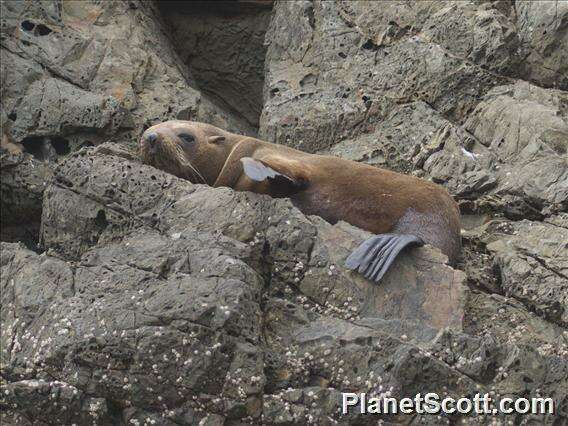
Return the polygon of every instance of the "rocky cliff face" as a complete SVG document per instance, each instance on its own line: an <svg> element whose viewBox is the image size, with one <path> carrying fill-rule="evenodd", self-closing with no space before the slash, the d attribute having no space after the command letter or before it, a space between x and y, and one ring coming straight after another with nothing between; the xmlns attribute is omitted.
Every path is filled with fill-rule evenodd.
<svg viewBox="0 0 568 426"><path fill-rule="evenodd" d="M556 415L481 416L479 423L563 424L568 418L568 3L560 1L380 2L314 1L276 2L247 0L207 6L205 2L177 7L169 2L2 2L2 121L1 382L2 421L20 424L375 424L378 418L339 414L341 391L403 397L426 391L457 397L490 391L495 398L547 396L555 399ZM325 153L421 176L446 186L459 203L463 214L464 257L456 269L447 266L443 254L427 246L401 257L379 286L342 268L347 253L369 234L344 223L331 226L320 218L304 216L286 200L195 185L139 163L133 148L141 132L150 124L173 118L198 120L311 152ZM386 422L435 425L472 420L457 414L383 417Z"/></svg>

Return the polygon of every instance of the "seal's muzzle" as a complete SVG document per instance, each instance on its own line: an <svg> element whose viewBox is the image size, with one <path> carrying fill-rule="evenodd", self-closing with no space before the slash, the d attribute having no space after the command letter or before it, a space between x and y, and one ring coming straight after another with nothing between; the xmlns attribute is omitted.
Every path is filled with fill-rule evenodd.
<svg viewBox="0 0 568 426"><path fill-rule="evenodd" d="M153 132L148 132L150 133L145 133L142 137L141 142L142 146L146 148L149 152L151 154L155 154L157 150L158 139L158 135L157 134Z"/></svg>

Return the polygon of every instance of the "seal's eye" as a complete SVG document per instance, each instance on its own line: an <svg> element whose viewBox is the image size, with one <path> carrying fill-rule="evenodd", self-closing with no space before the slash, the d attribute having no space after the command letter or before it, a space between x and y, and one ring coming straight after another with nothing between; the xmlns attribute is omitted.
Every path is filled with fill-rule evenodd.
<svg viewBox="0 0 568 426"><path fill-rule="evenodd" d="M177 136L183 141L190 144L194 142L195 140L195 139L192 135L185 133L181 133Z"/></svg>

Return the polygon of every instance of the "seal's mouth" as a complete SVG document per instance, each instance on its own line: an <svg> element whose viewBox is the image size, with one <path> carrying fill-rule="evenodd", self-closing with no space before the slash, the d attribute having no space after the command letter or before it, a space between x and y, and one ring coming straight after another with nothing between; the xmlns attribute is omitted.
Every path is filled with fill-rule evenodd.
<svg viewBox="0 0 568 426"><path fill-rule="evenodd" d="M149 154L153 155L157 153L158 149L159 148L155 145L147 145L149 146L145 146L144 148Z"/></svg>

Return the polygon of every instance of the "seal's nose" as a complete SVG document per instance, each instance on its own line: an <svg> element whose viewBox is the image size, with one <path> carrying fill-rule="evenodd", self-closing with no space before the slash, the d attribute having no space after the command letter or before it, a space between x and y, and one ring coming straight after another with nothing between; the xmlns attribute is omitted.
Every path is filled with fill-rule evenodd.
<svg viewBox="0 0 568 426"><path fill-rule="evenodd" d="M150 143L151 143L155 142L157 138L157 134L152 132L145 135L145 139Z"/></svg>
<svg viewBox="0 0 568 426"><path fill-rule="evenodd" d="M155 154L157 150L157 145L158 135L154 132L148 132L143 134L141 140L140 139L141 147L146 150L151 154Z"/></svg>

